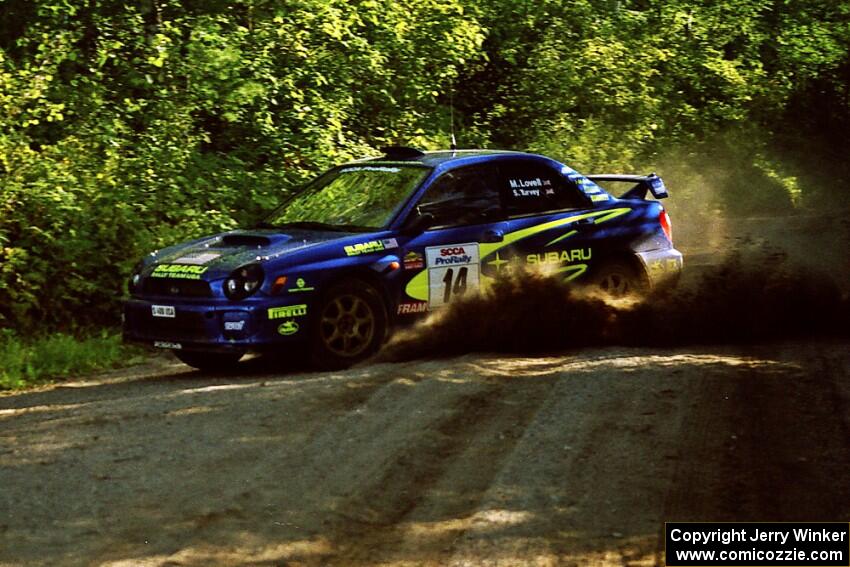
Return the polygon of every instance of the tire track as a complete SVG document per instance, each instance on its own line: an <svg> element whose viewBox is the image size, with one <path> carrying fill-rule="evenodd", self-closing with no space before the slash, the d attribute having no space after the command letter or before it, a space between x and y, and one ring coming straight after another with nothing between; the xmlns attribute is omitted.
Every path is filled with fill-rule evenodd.
<svg viewBox="0 0 850 567"><path fill-rule="evenodd" d="M664 520L829 519L850 514L848 488L839 482L850 475L850 449L846 448L849 362L845 344L811 344L664 350L610 348L544 359L468 356L451 360L372 365L342 373L277 376L266 373L224 378L199 375L90 385L5 398L4 416L0 476L0 563L175 565L241 564L310 565L396 565L659 564L664 560L660 533Z"/></svg>
<svg viewBox="0 0 850 567"><path fill-rule="evenodd" d="M399 548L408 559L411 553L421 558L421 564L440 564L449 554L455 540L462 535L469 518L473 515L505 460L513 451L540 406L547 400L555 382L550 375L530 378L493 377L481 381L477 388L457 397L441 418L430 423L427 429L436 435L424 435L394 455L375 482L342 506L345 510L357 510L377 501L383 503L379 511L372 505L373 515L368 519L349 516L335 526L336 534L332 539L338 542L339 552L329 559L331 564L352 565L391 562ZM438 526L446 521L451 525L446 530L429 530L427 526Z"/></svg>

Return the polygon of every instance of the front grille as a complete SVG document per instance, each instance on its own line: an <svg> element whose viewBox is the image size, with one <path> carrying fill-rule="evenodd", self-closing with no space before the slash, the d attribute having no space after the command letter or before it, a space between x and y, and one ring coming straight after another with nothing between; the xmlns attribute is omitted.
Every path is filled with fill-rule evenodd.
<svg viewBox="0 0 850 567"><path fill-rule="evenodd" d="M146 278L143 284L143 294L148 295L182 297L211 297L212 293L209 283L203 280L194 280L163 278Z"/></svg>
<svg viewBox="0 0 850 567"><path fill-rule="evenodd" d="M182 312L178 311L175 318L153 317L151 313L138 313L136 320L138 327L139 334L160 339L169 340L203 340L208 338L205 314L193 312Z"/></svg>

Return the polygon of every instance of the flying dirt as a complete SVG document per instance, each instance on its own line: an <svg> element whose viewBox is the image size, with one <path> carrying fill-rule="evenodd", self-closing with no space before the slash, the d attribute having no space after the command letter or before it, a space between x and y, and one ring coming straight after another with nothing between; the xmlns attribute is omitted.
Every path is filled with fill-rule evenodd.
<svg viewBox="0 0 850 567"><path fill-rule="evenodd" d="M429 318L425 323L396 334L378 360L393 361L450 356L471 352L527 354L554 353L594 346L672 346L718 344L750 344L787 339L850 337L850 216L839 211L780 209L771 214L754 214L735 201L722 203L722 184L703 179L689 170L671 176L670 186L679 188L686 194L679 199L676 192L667 204L674 221L674 243L685 255L685 274L678 286L655 289L638 301L612 301L562 284L538 270L513 270L480 295L467 297ZM764 202L777 201L776 195L763 194L752 198Z"/></svg>
<svg viewBox="0 0 850 567"><path fill-rule="evenodd" d="M412 330L398 334L380 356L380 360L395 361L426 357L451 356L467 352L542 353L605 345L638 346L671 346L733 343L744 344L783 339L810 337L845 337L850 335L850 299L831 276L791 263L784 252L733 253L720 264L703 270L697 279L674 289L659 288L640 300L612 301L568 286L542 273L530 271L516 272L498 280L484 293L461 301Z"/></svg>

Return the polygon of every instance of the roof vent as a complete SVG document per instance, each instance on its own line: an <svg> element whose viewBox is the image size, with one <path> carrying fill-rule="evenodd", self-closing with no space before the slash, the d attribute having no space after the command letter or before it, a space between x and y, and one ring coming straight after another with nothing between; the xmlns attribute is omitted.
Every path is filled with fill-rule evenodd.
<svg viewBox="0 0 850 567"><path fill-rule="evenodd" d="M415 148L403 146L388 146L379 148L384 153L386 158L391 159L409 159L422 157L426 155L423 151Z"/></svg>

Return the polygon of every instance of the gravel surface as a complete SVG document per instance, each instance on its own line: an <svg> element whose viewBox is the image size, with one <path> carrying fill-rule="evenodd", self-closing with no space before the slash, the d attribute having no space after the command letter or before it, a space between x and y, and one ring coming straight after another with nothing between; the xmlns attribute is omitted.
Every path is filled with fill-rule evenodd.
<svg viewBox="0 0 850 567"><path fill-rule="evenodd" d="M158 357L139 367L0 398L0 565L129 565L663 565L663 521L784 520L846 520L850 515L850 344L836 342L680 349L595 349L568 356L529 358L471 355L445 360L372 365L337 373L282 372L261 361L246 362L238 376L210 376Z"/></svg>

